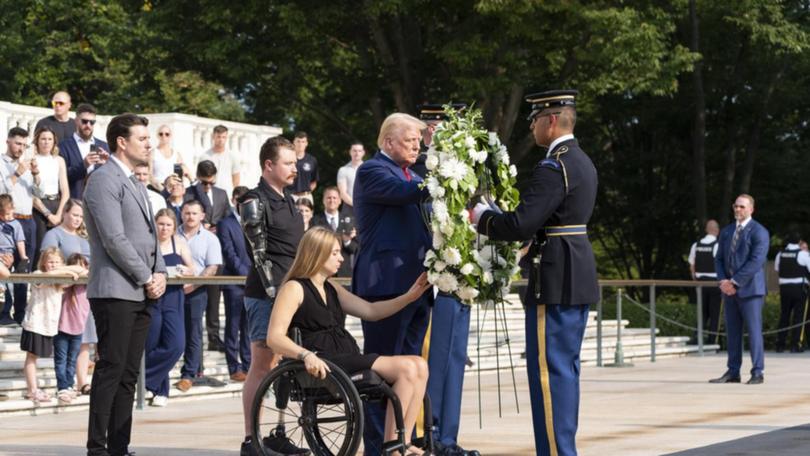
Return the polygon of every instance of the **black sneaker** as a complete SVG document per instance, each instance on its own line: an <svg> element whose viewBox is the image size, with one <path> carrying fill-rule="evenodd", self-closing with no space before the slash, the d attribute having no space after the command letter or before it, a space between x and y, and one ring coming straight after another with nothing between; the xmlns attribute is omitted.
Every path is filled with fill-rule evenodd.
<svg viewBox="0 0 810 456"><path fill-rule="evenodd" d="M267 437L263 438L262 442L265 447L284 455L295 456L307 456L311 453L309 449L305 448L300 448L294 445L294 443L287 437L282 435L272 434Z"/></svg>
<svg viewBox="0 0 810 456"><path fill-rule="evenodd" d="M0 326L14 326L18 324L15 320L8 316L3 316L5 317L0 318Z"/></svg>

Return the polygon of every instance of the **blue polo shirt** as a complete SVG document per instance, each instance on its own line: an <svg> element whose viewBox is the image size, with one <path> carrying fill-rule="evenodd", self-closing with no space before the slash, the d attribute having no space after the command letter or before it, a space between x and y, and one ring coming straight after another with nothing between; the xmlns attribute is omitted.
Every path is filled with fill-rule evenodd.
<svg viewBox="0 0 810 456"><path fill-rule="evenodd" d="M200 275L207 266L218 265L222 265L223 261L220 242L214 234L200 226L196 233L187 237L182 225L178 230L178 235L186 240L191 252L192 257L196 270L196 275Z"/></svg>
<svg viewBox="0 0 810 456"><path fill-rule="evenodd" d="M16 220L10 221L0 221L0 254L4 254L9 253L16 254L17 242L25 241L24 233L20 222ZM25 252L30 255L30 252Z"/></svg>

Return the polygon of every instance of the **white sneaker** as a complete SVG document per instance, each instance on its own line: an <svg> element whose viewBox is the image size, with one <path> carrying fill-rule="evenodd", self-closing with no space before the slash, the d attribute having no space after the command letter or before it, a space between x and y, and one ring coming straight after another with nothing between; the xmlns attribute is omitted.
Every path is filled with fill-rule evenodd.
<svg viewBox="0 0 810 456"><path fill-rule="evenodd" d="M158 407L163 407L167 406L169 400L167 396L158 395L154 396L154 397L151 402L151 406Z"/></svg>

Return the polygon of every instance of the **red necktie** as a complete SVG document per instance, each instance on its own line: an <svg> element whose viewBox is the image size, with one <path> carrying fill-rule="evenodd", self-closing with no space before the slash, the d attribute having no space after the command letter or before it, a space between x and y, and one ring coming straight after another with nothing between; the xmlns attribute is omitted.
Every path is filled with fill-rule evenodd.
<svg viewBox="0 0 810 456"><path fill-rule="evenodd" d="M408 168L405 166L402 167L402 168L406 181L410 182L412 178Z"/></svg>

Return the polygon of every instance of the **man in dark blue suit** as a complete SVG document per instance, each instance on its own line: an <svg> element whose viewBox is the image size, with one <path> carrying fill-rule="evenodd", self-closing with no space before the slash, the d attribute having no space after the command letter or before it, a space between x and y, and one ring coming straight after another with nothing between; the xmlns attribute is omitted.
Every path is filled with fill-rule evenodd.
<svg viewBox="0 0 810 456"><path fill-rule="evenodd" d="M226 359L231 380L239 382L244 382L250 364L250 349L249 342L246 332L246 314L243 310L244 286L240 285L228 285L222 287L226 310L225 336L224 341ZM244 236L236 208L218 222L216 233L221 243L224 265L222 274L228 276L247 276L250 270L251 264L246 247ZM235 203L250 190L243 186L234 187L232 201L235 207L239 206Z"/></svg>
<svg viewBox="0 0 810 456"><path fill-rule="evenodd" d="M93 136L96 119L96 108L89 104L80 104L76 110L76 132L71 136L63 139L58 145L59 153L65 160L71 198L81 199L84 187L85 179L97 166L106 162L109 157L109 148L107 143Z"/></svg>
<svg viewBox="0 0 810 456"><path fill-rule="evenodd" d="M727 371L720 377L709 381L713 383L739 383L743 346L743 326L748 330L752 363L751 376L747 384L760 384L764 382L764 354L762 330L762 310L766 293L766 285L764 268L769 247L769 234L766 228L752 218L754 207L754 200L752 196L742 193L735 201L733 207L735 222L727 226L721 231L718 243L718 250L715 260L720 289L724 296L724 314L727 331L728 349Z"/></svg>
<svg viewBox="0 0 810 456"><path fill-rule="evenodd" d="M356 260L352 282L353 292L371 302L387 299L405 292L423 271L424 257L431 244L430 236L422 217L420 204L427 195L427 191L419 188L422 179L407 168L416 161L419 152L421 132L426 124L408 114L396 113L387 117L383 123L378 138L379 153L358 168L353 191L355 216L360 247ZM375 322L363 322L364 352L383 355L420 354L429 319L429 292L423 297L388 318ZM366 455L381 455L384 416L384 408L377 404L367 405L364 445Z"/></svg>

